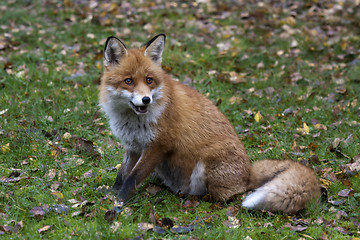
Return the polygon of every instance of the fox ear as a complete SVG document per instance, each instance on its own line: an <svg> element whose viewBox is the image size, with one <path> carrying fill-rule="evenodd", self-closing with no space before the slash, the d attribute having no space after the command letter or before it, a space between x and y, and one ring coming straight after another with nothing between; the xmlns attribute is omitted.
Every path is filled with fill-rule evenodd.
<svg viewBox="0 0 360 240"><path fill-rule="evenodd" d="M119 39L115 37L112 36L107 39L105 46L104 53L104 66L107 67L116 64L118 64L122 58L128 55L128 53L125 44Z"/></svg>
<svg viewBox="0 0 360 240"><path fill-rule="evenodd" d="M144 56L146 56L150 57L153 61L159 65L161 65L162 61L162 55L165 45L165 41L166 37L165 34L158 34L145 44L145 49Z"/></svg>

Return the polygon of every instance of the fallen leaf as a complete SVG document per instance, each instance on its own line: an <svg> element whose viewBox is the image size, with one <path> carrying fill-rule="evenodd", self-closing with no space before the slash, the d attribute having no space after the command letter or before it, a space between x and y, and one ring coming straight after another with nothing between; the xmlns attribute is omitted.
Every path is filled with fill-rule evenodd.
<svg viewBox="0 0 360 240"><path fill-rule="evenodd" d="M13 231L16 235L23 227L23 224L22 219L20 222L16 223L13 229Z"/></svg>
<svg viewBox="0 0 360 240"><path fill-rule="evenodd" d="M148 187L147 186L146 191L153 196L154 196L158 193L157 192L161 191L161 188L160 187L155 185L152 185Z"/></svg>
<svg viewBox="0 0 360 240"><path fill-rule="evenodd" d="M338 226L334 227L335 230L343 234L343 235L347 235L351 233L351 232L342 227Z"/></svg>
<svg viewBox="0 0 360 240"><path fill-rule="evenodd" d="M289 228L291 230L296 232L300 232L305 230L309 227L302 226L300 225L292 226L291 223L285 223L284 226L285 228Z"/></svg>
<svg viewBox="0 0 360 240"><path fill-rule="evenodd" d="M233 96L228 100L230 104L237 104L241 103L241 102L243 99L241 97Z"/></svg>
<svg viewBox="0 0 360 240"><path fill-rule="evenodd" d="M94 180L95 183L100 183L102 179L102 175L101 174L97 176Z"/></svg>
<svg viewBox="0 0 360 240"><path fill-rule="evenodd" d="M13 230L14 229L10 226L6 225L1 226L0 224L0 231L2 231L6 233L11 233Z"/></svg>
<svg viewBox="0 0 360 240"><path fill-rule="evenodd" d="M121 224L121 223L117 221L113 223L110 227L112 229L112 233L113 233L117 232Z"/></svg>
<svg viewBox="0 0 360 240"><path fill-rule="evenodd" d="M174 225L173 221L169 218L162 218L160 221L161 226L168 229L173 227Z"/></svg>
<svg viewBox="0 0 360 240"><path fill-rule="evenodd" d="M106 212L104 216L104 219L108 222L112 222L114 219L116 215L116 211L114 210L110 210L106 211Z"/></svg>
<svg viewBox="0 0 360 240"><path fill-rule="evenodd" d="M231 228L239 228L241 224L240 220L235 217L229 216L228 215L228 220L227 220L222 223L223 225L228 227Z"/></svg>
<svg viewBox="0 0 360 240"><path fill-rule="evenodd" d="M38 233L42 233L47 231L52 227L50 225L46 225L44 226L39 229L38 228Z"/></svg>
<svg viewBox="0 0 360 240"><path fill-rule="evenodd" d="M72 213L71 216L73 217L81 215L85 214L84 213L83 211L76 211Z"/></svg>
<svg viewBox="0 0 360 240"><path fill-rule="evenodd" d="M56 170L54 169L50 169L48 173L46 174L45 174L44 178L49 178L50 180L54 178L56 175Z"/></svg>
<svg viewBox="0 0 360 240"><path fill-rule="evenodd" d="M344 189L340 191L339 190L338 196L345 197L349 197L349 193L351 192L351 189Z"/></svg>
<svg viewBox="0 0 360 240"><path fill-rule="evenodd" d="M303 126L304 131L307 135L308 133L309 135L310 129L306 123L304 121Z"/></svg>
<svg viewBox="0 0 360 240"><path fill-rule="evenodd" d="M84 179L91 178L93 174L92 169L89 170L83 174L83 177L86 178Z"/></svg>
<svg viewBox="0 0 360 240"><path fill-rule="evenodd" d="M238 213L239 209L238 208L233 206L229 206L226 210L226 215L228 216L235 217Z"/></svg>
<svg viewBox="0 0 360 240"><path fill-rule="evenodd" d="M142 222L144 223L138 223L137 226L137 231L140 232L145 232L151 229L153 229L154 225L152 223L148 223Z"/></svg>
<svg viewBox="0 0 360 240"><path fill-rule="evenodd" d="M154 232L160 234L164 234L165 233L165 229L162 228L157 226L154 226L152 230Z"/></svg>
<svg viewBox="0 0 360 240"><path fill-rule="evenodd" d="M255 121L258 122L262 119L262 116L259 110L254 117Z"/></svg>
<svg viewBox="0 0 360 240"><path fill-rule="evenodd" d="M51 205L50 211L58 213L67 213L69 211L69 207L67 205L63 204L56 204L52 206Z"/></svg>
<svg viewBox="0 0 360 240"><path fill-rule="evenodd" d="M359 172L360 170L360 153L358 156L357 154L354 158L353 156L353 161L355 162L347 164L345 166L351 171Z"/></svg>
<svg viewBox="0 0 360 240"><path fill-rule="evenodd" d="M340 210L336 213L336 219L340 219L342 217L346 217L349 215L345 212L346 211Z"/></svg>
<svg viewBox="0 0 360 240"><path fill-rule="evenodd" d="M85 154L85 155L96 159L100 159L101 157L100 153L97 151L96 150L96 149L93 142L84 138L80 137L73 135L75 136L71 136L69 140L68 140L71 146L78 151L79 151L80 154Z"/></svg>
<svg viewBox="0 0 360 240"><path fill-rule="evenodd" d="M1 149L2 153L8 153L10 150L10 143L8 143L6 144L1 146Z"/></svg>
<svg viewBox="0 0 360 240"><path fill-rule="evenodd" d="M52 183L50 187L52 191L53 189L54 191L58 189L61 184L59 183L53 183L53 185Z"/></svg>
<svg viewBox="0 0 360 240"><path fill-rule="evenodd" d="M183 207L188 208L196 207L200 204L198 203L200 202L196 201L187 200L183 205Z"/></svg>
<svg viewBox="0 0 360 240"><path fill-rule="evenodd" d="M34 218L38 219L42 219L44 217L45 213L43 209L41 208L43 207L33 207L30 212L31 213L32 213Z"/></svg>
<svg viewBox="0 0 360 240"><path fill-rule="evenodd" d="M191 227L187 227L175 225L169 230L172 232L178 234L185 234L193 230L194 229L189 228Z"/></svg>
<svg viewBox="0 0 360 240"><path fill-rule="evenodd" d="M64 198L62 193L57 191L54 191L50 193L50 194L58 199L63 199Z"/></svg>

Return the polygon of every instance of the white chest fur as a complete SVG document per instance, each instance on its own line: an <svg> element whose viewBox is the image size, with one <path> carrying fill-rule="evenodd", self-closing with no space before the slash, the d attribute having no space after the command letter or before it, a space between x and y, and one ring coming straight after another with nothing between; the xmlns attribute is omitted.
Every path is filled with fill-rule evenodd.
<svg viewBox="0 0 360 240"><path fill-rule="evenodd" d="M154 129L155 122L151 121L145 116L138 116L131 110L121 113L113 112L110 114L108 114L110 118L110 126L115 136L119 138L125 146L125 148L134 150L136 152L141 152L154 138L156 133Z"/></svg>

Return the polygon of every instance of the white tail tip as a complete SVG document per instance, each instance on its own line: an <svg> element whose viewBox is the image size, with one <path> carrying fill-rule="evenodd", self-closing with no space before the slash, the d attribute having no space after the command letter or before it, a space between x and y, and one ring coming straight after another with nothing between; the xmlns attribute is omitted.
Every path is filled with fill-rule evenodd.
<svg viewBox="0 0 360 240"><path fill-rule="evenodd" d="M256 191L248 195L243 202L242 205L244 207L252 209L258 209L262 205L266 198L266 191L258 190L256 190Z"/></svg>

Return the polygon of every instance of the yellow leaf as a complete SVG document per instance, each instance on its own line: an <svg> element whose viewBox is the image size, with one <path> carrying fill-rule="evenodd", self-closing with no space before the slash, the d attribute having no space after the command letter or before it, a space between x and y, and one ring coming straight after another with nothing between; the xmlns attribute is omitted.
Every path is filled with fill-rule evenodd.
<svg viewBox="0 0 360 240"><path fill-rule="evenodd" d="M232 96L229 100L230 104L236 104L234 103L239 104L242 100L242 98L234 96Z"/></svg>
<svg viewBox="0 0 360 240"><path fill-rule="evenodd" d="M315 123L315 127L314 125L315 129L317 129L320 130L318 129L326 131L327 129L327 127L325 125L318 123L316 125Z"/></svg>
<svg viewBox="0 0 360 240"><path fill-rule="evenodd" d="M96 66L97 69L102 69L102 65L99 63L97 63Z"/></svg>
<svg viewBox="0 0 360 240"><path fill-rule="evenodd" d="M61 192L53 191L55 192L51 192L51 196L52 195L58 199L63 199L64 198L62 193Z"/></svg>
<svg viewBox="0 0 360 240"><path fill-rule="evenodd" d="M202 220L207 223L211 223L213 219L211 218L213 217L209 216L204 219Z"/></svg>
<svg viewBox="0 0 360 240"><path fill-rule="evenodd" d="M261 115L260 111L258 111L255 116L254 118L256 122L258 122L262 119L262 115Z"/></svg>
<svg viewBox="0 0 360 240"><path fill-rule="evenodd" d="M308 133L309 135L310 129L306 123L304 121L303 126L304 131L307 135Z"/></svg>
<svg viewBox="0 0 360 240"><path fill-rule="evenodd" d="M327 180L323 178L320 178L320 180L321 184L325 186L327 188L332 184L331 181Z"/></svg>
<svg viewBox="0 0 360 240"><path fill-rule="evenodd" d="M347 42L346 41L342 41L340 44L341 48L343 51L347 49Z"/></svg>
<svg viewBox="0 0 360 240"><path fill-rule="evenodd" d="M6 153L10 151L10 143L8 143L2 146L1 147L1 151L4 153Z"/></svg>

